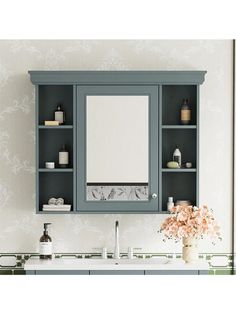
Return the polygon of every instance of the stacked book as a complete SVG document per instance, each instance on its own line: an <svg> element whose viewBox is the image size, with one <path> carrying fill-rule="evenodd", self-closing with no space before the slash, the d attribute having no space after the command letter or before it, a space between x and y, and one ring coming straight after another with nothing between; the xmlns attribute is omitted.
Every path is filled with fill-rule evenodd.
<svg viewBox="0 0 236 314"><path fill-rule="evenodd" d="M67 204L61 205L52 205L44 204L43 207L43 211L70 211L71 209L71 205Z"/></svg>

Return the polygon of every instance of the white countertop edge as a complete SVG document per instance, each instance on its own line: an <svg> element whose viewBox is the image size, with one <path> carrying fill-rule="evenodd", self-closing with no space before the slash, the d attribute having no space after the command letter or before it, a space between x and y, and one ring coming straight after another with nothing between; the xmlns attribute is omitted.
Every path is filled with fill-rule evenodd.
<svg viewBox="0 0 236 314"><path fill-rule="evenodd" d="M150 264L146 264L141 262L137 264L131 262L130 264L108 264L110 263L104 264L100 263L96 264L94 260L90 264L88 259L85 263L84 260L75 259L67 260L58 259L46 260L42 260L38 259L29 259L25 264L24 268L26 271L29 270L37 271L38 270L208 270L209 266L207 262L203 261L198 261L195 263L185 263L181 260L182 261L171 260L165 264L159 264L154 261Z"/></svg>

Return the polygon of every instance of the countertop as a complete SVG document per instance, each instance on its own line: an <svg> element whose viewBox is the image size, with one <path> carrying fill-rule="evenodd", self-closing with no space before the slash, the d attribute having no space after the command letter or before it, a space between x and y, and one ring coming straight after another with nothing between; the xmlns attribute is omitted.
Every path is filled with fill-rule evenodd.
<svg viewBox="0 0 236 314"><path fill-rule="evenodd" d="M53 270L166 270L196 270L200 271L209 269L209 264L205 261L200 260L194 263L186 263L181 259L153 258L139 259L141 258L127 259L103 259L99 258L95 259L65 258L54 258L50 260L42 260L37 257L31 257L25 264L24 268L26 271Z"/></svg>

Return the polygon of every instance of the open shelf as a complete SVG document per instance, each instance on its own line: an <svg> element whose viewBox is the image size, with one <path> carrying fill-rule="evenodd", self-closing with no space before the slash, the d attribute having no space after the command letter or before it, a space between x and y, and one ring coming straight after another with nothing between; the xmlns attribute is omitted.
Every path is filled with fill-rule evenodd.
<svg viewBox="0 0 236 314"><path fill-rule="evenodd" d="M73 125L65 125L53 126L39 125L38 128L41 129L63 129L61 130L66 129L73 129Z"/></svg>
<svg viewBox="0 0 236 314"><path fill-rule="evenodd" d="M76 212L74 211L45 211L41 210L37 213L40 214L71 214Z"/></svg>
<svg viewBox="0 0 236 314"><path fill-rule="evenodd" d="M45 172L41 172L38 174L39 178L39 199L38 206L39 206L38 210L39 212L47 213L49 212L42 212L42 208L44 204L48 204L48 200L53 197L54 198L63 198L65 202L65 204L71 204L72 206L71 212L72 211L73 211L74 206L73 197L73 173L66 172L66 173L55 172L51 173ZM54 214L54 211L50 212Z"/></svg>
<svg viewBox="0 0 236 314"><path fill-rule="evenodd" d="M58 165L58 160L59 152L62 147L63 143L66 147L66 149L69 153L69 168L73 168L73 130L69 129L64 129L59 132L58 131L54 129L54 130L43 129L43 130L39 135L39 168L45 168L45 162L55 162L56 168Z"/></svg>
<svg viewBox="0 0 236 314"><path fill-rule="evenodd" d="M73 172L73 169L71 168L57 168L51 169L43 168L39 168L38 171L41 172L46 172L50 173L51 171L51 173L58 172Z"/></svg>
<svg viewBox="0 0 236 314"><path fill-rule="evenodd" d="M162 198L161 207L162 211L167 211L167 207L168 197L173 197L174 202L175 204L177 200L189 200L192 205L196 205L196 173L192 172L178 172L172 173L168 172L164 172L163 174L162 172Z"/></svg>
<svg viewBox="0 0 236 314"><path fill-rule="evenodd" d="M162 88L162 125L179 125L180 121L181 107L183 99L186 98L189 100L189 104L191 109L191 124L196 126L196 112L197 114L196 105L196 96L197 90L196 85L163 85Z"/></svg>
<svg viewBox="0 0 236 314"><path fill-rule="evenodd" d="M165 172L196 172L196 168L180 168L176 169L166 168L162 168L162 170L160 171Z"/></svg>
<svg viewBox="0 0 236 314"><path fill-rule="evenodd" d="M38 102L39 100L38 117L38 124L43 126L45 120L54 120L54 112L58 104L62 104L62 108L65 112L65 120L67 125L73 125L73 85L39 85L39 97Z"/></svg>
<svg viewBox="0 0 236 314"><path fill-rule="evenodd" d="M196 125L162 125L162 129L196 129Z"/></svg>
<svg viewBox="0 0 236 314"><path fill-rule="evenodd" d="M198 141L198 125L197 110L198 104L197 89L197 85L163 85L161 91L161 106L160 137L160 161L159 165L161 169L160 178L160 211L168 213L167 208L168 197L173 197L175 204L177 200L188 200L192 205L196 205L198 203L197 184L198 168L197 170L198 160L198 149L197 145ZM191 119L190 124L186 125L181 124L181 108L183 100L187 98L188 100L191 111ZM173 160L173 153L177 145L181 153L182 168L175 169L167 168L167 163ZM185 168L184 166L187 161L192 163L192 168Z"/></svg>
<svg viewBox="0 0 236 314"><path fill-rule="evenodd" d="M173 160L173 153L176 147L177 144L179 148L181 153L182 159L182 164L186 163L187 162L191 162L194 169L196 165L196 130L194 129L184 130L186 129L178 129L174 130L170 129L164 129L162 132L162 168L166 168L167 162L168 162Z"/></svg>

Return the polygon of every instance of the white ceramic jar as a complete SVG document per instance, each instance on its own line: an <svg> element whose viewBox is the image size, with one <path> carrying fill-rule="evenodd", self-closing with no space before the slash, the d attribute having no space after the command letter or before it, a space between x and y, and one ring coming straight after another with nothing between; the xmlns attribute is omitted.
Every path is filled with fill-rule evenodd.
<svg viewBox="0 0 236 314"><path fill-rule="evenodd" d="M182 240L183 244L182 253L182 257L186 264L187 263L192 263L197 261L198 259L198 239L194 238L195 237L191 237L185 238L185 236Z"/></svg>

